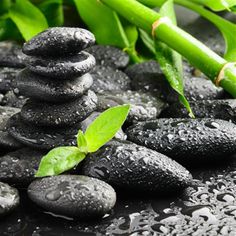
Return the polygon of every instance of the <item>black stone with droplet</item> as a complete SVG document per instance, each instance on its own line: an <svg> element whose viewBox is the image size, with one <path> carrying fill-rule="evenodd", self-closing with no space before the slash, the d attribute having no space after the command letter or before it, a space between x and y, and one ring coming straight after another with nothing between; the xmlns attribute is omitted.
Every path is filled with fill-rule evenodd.
<svg viewBox="0 0 236 236"><path fill-rule="evenodd" d="M60 146L71 146L76 145L76 136L78 132L79 125L70 127L64 127L58 128L52 127L39 127L25 123L21 120L20 114L13 115L8 121L8 130L9 134L23 144L38 149L44 149L48 150Z"/></svg>
<svg viewBox="0 0 236 236"><path fill-rule="evenodd" d="M46 30L42 32L24 44L23 48L23 52L28 55L39 56L44 56L49 57L53 56L55 57L67 55L76 53L94 44L95 42L95 38L93 34L86 29L66 27L54 27Z"/></svg>
<svg viewBox="0 0 236 236"><path fill-rule="evenodd" d="M236 100L234 99L224 99L220 100L210 100L194 101L190 101L190 105L193 112L196 118L214 118L219 119L236 122ZM162 113L162 117L188 118L189 116L187 110L179 103L175 103L168 108Z"/></svg>
<svg viewBox="0 0 236 236"><path fill-rule="evenodd" d="M101 217L110 211L114 207L116 200L116 194L114 190L111 186L106 183L102 181L97 179L79 175L61 175L59 176L54 176L36 180L29 185L28 190L28 195L31 200L40 206L49 211L59 214L68 216L77 217L82 219L91 218Z"/></svg>
<svg viewBox="0 0 236 236"><path fill-rule="evenodd" d="M37 170L42 157L45 155L45 152L39 151L37 151L33 149L28 148L18 149L17 151L8 153L0 158L0 181L5 182L12 185L13 184L17 186L26 186L32 182L34 178L34 176Z"/></svg>
<svg viewBox="0 0 236 236"><path fill-rule="evenodd" d="M0 104L1 106L5 106L17 108L21 108L23 106L27 99L24 96L20 95L17 94L12 91L10 91L6 93L2 99L1 103Z"/></svg>
<svg viewBox="0 0 236 236"><path fill-rule="evenodd" d="M89 91L80 98L70 101L66 103L55 104L51 104L46 102L42 102L36 101L29 99L22 108L21 112L21 116L24 121L38 126L70 126L75 124L83 120L89 116L96 108L97 102L97 97L93 91Z"/></svg>
<svg viewBox="0 0 236 236"><path fill-rule="evenodd" d="M0 131L0 148L6 150L15 150L20 148L23 147L23 144L19 142L14 138L6 131Z"/></svg>
<svg viewBox="0 0 236 236"><path fill-rule="evenodd" d="M120 70L112 68L113 67L104 66L100 66L98 65L93 68L90 73L92 76L94 80L94 82L91 88L94 91L99 93L100 92L107 91L120 90L125 91L130 89L130 80L128 76Z"/></svg>
<svg viewBox="0 0 236 236"><path fill-rule="evenodd" d="M94 46L87 48L86 51L92 54L96 59L97 64L100 65L110 66L111 67L120 69L124 68L128 65L129 61L129 57L128 54L127 54L121 50L115 47L106 45L94 45Z"/></svg>
<svg viewBox="0 0 236 236"><path fill-rule="evenodd" d="M83 173L89 176L101 179L109 183L113 186L117 186L132 191L140 191L156 193L164 193L182 189L190 184L192 178L190 173L178 163L164 155L145 147L130 143L111 142L95 153L89 155L86 159L83 168Z"/></svg>
<svg viewBox="0 0 236 236"><path fill-rule="evenodd" d="M18 193L17 189L14 188L5 183L0 182L0 200L1 198L0 205L0 216L3 216L11 212L12 211L19 205L20 201L19 193Z"/></svg>
<svg viewBox="0 0 236 236"><path fill-rule="evenodd" d="M39 75L35 73L31 72L27 69L23 69L19 74L14 84L14 87L18 88L20 94L29 97L43 101L53 102L58 103L62 103L66 101L81 97L91 86L93 82L92 76L88 73L80 77L78 77L72 80L57 80Z"/></svg>
<svg viewBox="0 0 236 236"><path fill-rule="evenodd" d="M86 52L81 51L81 52L75 55L67 56L60 58L46 57L48 58L40 57L28 56L25 58L25 62L28 69L33 72L37 73L44 76L50 77L56 79L67 79L65 80L73 79L76 77L81 76L84 74L89 72L95 65L96 64L95 59L92 55Z"/></svg>
<svg viewBox="0 0 236 236"><path fill-rule="evenodd" d="M210 161L215 160L219 157L227 157L236 152L236 125L227 121L216 119L204 118L206 119L188 119L174 118L166 119L162 119L154 120L153 121L141 122L130 127L126 131L129 140L157 151L166 155L178 161L178 162L192 164L201 161Z"/></svg>
<svg viewBox="0 0 236 236"><path fill-rule="evenodd" d="M20 109L12 107L4 106L0 106L0 131L5 131L7 126L7 122L10 117L15 114L19 112L20 110Z"/></svg>

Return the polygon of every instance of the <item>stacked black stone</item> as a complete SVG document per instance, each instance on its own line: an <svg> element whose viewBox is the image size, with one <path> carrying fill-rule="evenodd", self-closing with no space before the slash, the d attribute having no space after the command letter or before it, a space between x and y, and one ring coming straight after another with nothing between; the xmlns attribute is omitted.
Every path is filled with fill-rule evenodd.
<svg viewBox="0 0 236 236"><path fill-rule="evenodd" d="M97 98L95 93L89 89L94 81L89 72L95 65L95 58L87 52L82 50L94 44L95 40L94 35L85 29L62 27L55 27L47 30L41 33L23 45L23 52L27 55L25 59L26 68L19 73L16 82L15 87L19 89L20 94L29 97L22 108L21 112L11 117L8 122L8 132L16 139L22 143L36 148L45 149L50 149L57 146L68 145L74 145L77 132L79 127L79 123L88 117L96 108L97 102Z"/></svg>

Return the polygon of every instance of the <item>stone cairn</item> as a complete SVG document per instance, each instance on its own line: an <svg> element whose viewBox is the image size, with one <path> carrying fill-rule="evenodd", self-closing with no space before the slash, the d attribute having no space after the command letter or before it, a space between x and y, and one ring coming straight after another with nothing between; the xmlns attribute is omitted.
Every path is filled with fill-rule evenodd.
<svg viewBox="0 0 236 236"><path fill-rule="evenodd" d="M75 137L79 128L80 122L87 118L96 108L97 102L97 98L94 92L89 89L94 81L88 72L95 66L95 58L90 54L84 51L84 49L94 44L95 40L94 35L85 29L62 27L53 27L39 34L23 45L23 52L27 55L25 59L26 68L21 71L18 75L14 86L19 90L19 93L29 98L21 109L21 112L11 117L8 122L8 131L10 135L25 145L41 149L50 149L57 146L74 145L76 141Z"/></svg>

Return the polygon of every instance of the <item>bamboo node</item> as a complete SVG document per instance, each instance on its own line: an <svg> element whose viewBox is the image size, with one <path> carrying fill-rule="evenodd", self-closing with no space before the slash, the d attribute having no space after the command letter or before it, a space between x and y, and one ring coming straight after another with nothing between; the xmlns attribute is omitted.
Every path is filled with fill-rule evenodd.
<svg viewBox="0 0 236 236"><path fill-rule="evenodd" d="M166 23L171 23L171 20L169 18L165 16L166 17L162 17L158 19L154 22L153 21L152 28L152 36L155 37L155 31L161 24Z"/></svg>
<svg viewBox="0 0 236 236"><path fill-rule="evenodd" d="M222 80L224 79L225 75L225 71L226 69L236 65L236 62L229 62L225 64L220 71L218 75L214 81L215 85L218 87L219 87Z"/></svg>

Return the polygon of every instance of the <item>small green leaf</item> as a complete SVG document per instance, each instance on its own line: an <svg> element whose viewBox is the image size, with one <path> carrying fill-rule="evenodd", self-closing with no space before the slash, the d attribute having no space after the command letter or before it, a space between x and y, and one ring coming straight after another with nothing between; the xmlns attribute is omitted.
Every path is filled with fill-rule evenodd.
<svg viewBox="0 0 236 236"><path fill-rule="evenodd" d="M0 14L2 14L6 12L7 12L11 5L11 0L1 0L0 3Z"/></svg>
<svg viewBox="0 0 236 236"><path fill-rule="evenodd" d="M46 19L40 10L35 6L27 0L16 0L14 4L12 6L9 11L9 16L16 25L21 33L25 40L28 40L40 32L46 29L48 26Z"/></svg>
<svg viewBox="0 0 236 236"><path fill-rule="evenodd" d="M120 105L122 106L118 106L107 109L106 111L101 114L90 124L85 133L85 137L87 142L89 152L93 152L97 151L97 150L111 139L114 137L117 132L121 127L125 121L127 116L129 112L130 106L128 105Z"/></svg>
<svg viewBox="0 0 236 236"><path fill-rule="evenodd" d="M236 0L191 0L194 2L201 5L209 8L214 11L217 11L230 10L230 8L236 5Z"/></svg>
<svg viewBox="0 0 236 236"><path fill-rule="evenodd" d="M140 35L140 37L145 45L153 55L156 55L156 50L154 40L149 36L147 32L141 29L139 29Z"/></svg>
<svg viewBox="0 0 236 236"><path fill-rule="evenodd" d="M60 174L72 168L82 161L85 157L85 154L80 152L78 148L76 147L69 146L65 147L58 147L51 150L48 154L43 157L40 163L39 168L35 176L40 177L56 175Z"/></svg>
<svg viewBox="0 0 236 236"><path fill-rule="evenodd" d="M19 31L14 23L10 18L5 18L7 19L0 20L0 41L5 40L13 39L16 40L22 40L22 37Z"/></svg>
<svg viewBox="0 0 236 236"><path fill-rule="evenodd" d="M88 151L87 142L84 134L80 129L77 136L77 145L80 151L80 152L87 153L88 153Z"/></svg>

